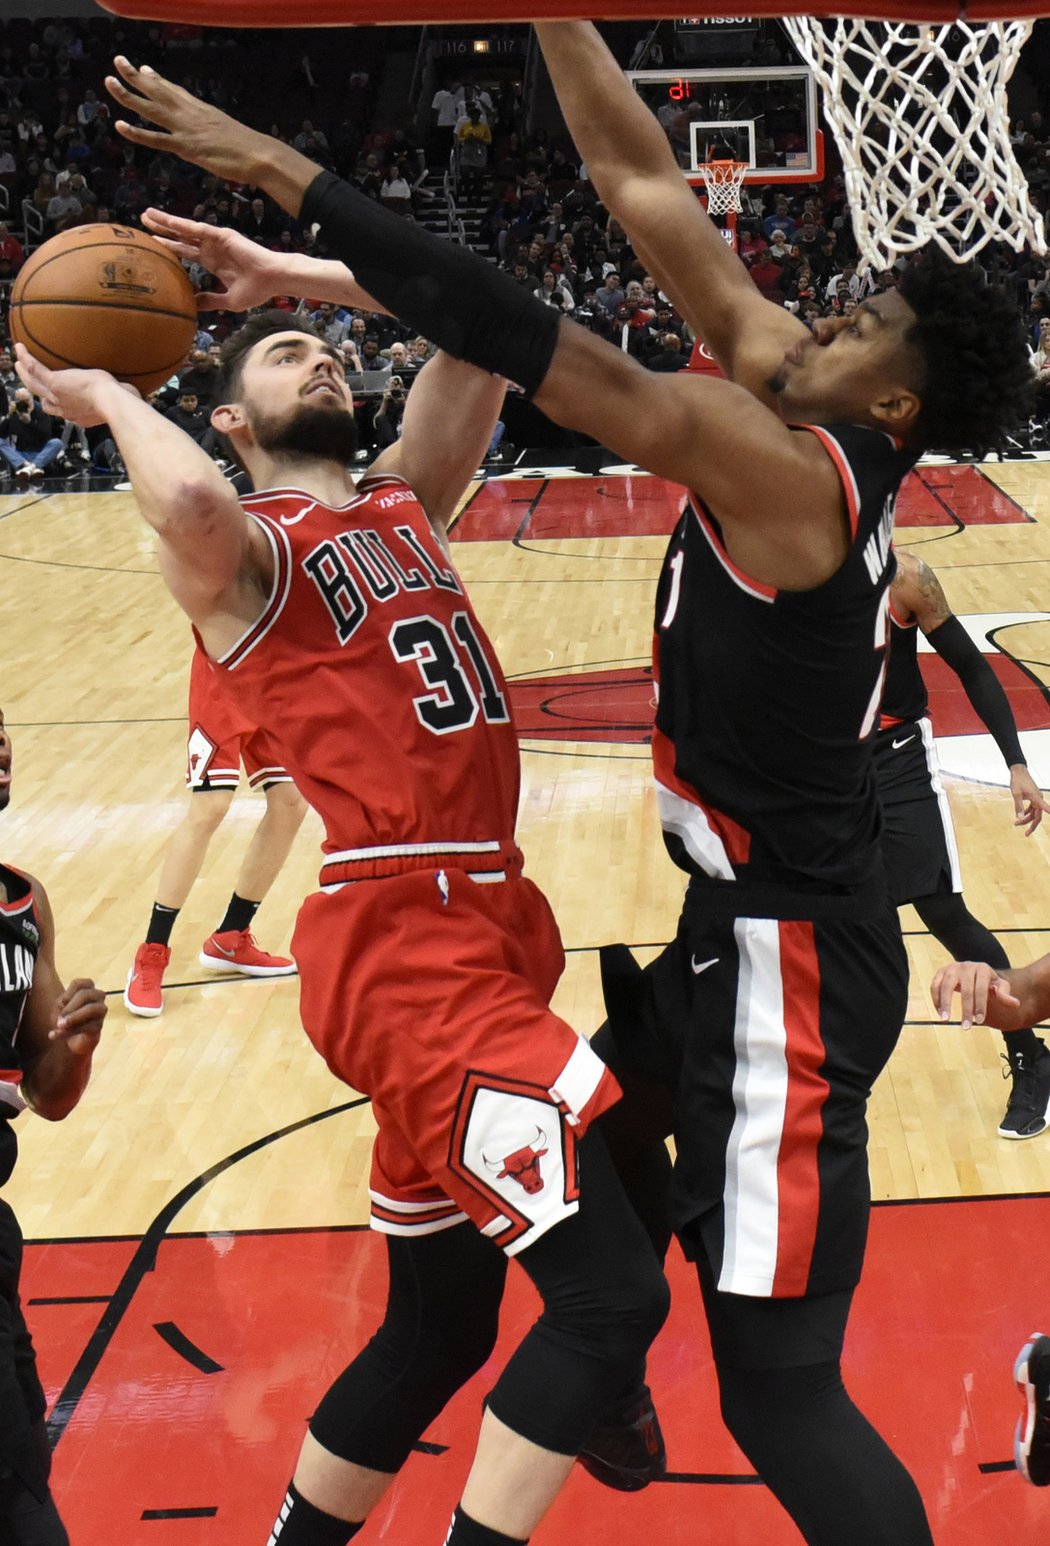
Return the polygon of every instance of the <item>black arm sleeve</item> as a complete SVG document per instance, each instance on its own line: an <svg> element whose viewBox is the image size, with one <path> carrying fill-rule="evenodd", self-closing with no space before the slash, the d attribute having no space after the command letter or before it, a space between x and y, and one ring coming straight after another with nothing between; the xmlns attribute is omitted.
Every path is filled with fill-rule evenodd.
<svg viewBox="0 0 1050 1546"><path fill-rule="evenodd" d="M952 616L927 635L932 646L958 676L974 709L993 737L1008 766L1027 763L1019 741L1015 720L1004 689L990 666L957 617Z"/></svg>
<svg viewBox="0 0 1050 1546"><path fill-rule="evenodd" d="M451 355L507 378L531 394L539 388L549 367L558 338L558 314L494 267L459 245L432 236L414 223L392 213L326 171L320 173L306 191L300 217L304 225L318 224L326 247L353 270L356 281L395 315Z"/></svg>

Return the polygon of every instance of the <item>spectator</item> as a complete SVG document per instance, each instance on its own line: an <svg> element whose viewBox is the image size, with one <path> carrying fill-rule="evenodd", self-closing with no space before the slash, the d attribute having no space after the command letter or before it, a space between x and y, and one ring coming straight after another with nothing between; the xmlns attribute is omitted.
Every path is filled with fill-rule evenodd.
<svg viewBox="0 0 1050 1546"><path fill-rule="evenodd" d="M454 142L456 127L462 114L464 101L462 87L454 80L446 87L439 88L432 100L432 109L435 114L435 120L428 136L429 150L428 159L433 166L439 167L448 161Z"/></svg>
<svg viewBox="0 0 1050 1546"><path fill-rule="evenodd" d="M793 238L796 228L796 223L790 214L789 202L786 197L778 196L775 201L773 213L764 219L762 226L762 230L767 240L771 242L774 231L781 230L788 239Z"/></svg>
<svg viewBox="0 0 1050 1546"><path fill-rule="evenodd" d="M687 367L688 359L683 347L683 342L679 334L673 331L668 331L661 336L659 349L647 357L644 362L649 370L662 373L676 372Z"/></svg>
<svg viewBox="0 0 1050 1546"><path fill-rule="evenodd" d="M464 118L457 124L455 132L458 149L458 165L461 184L465 195L471 202L480 198L492 140L491 129L483 117L481 107L475 100L468 104Z"/></svg>
<svg viewBox="0 0 1050 1546"><path fill-rule="evenodd" d="M333 302L322 302L318 309L310 314L310 320L329 344L339 349L351 335L351 326L345 312L341 314Z"/></svg>
<svg viewBox="0 0 1050 1546"><path fill-rule="evenodd" d="M360 356L364 389L370 391L384 390L391 374L391 365L389 360L381 357L379 339L370 335L365 340Z"/></svg>
<svg viewBox="0 0 1050 1546"><path fill-rule="evenodd" d="M381 450L394 443L400 435L406 397L404 384L400 376L391 374L385 388L380 406L373 421L373 427L377 447Z"/></svg>
<svg viewBox="0 0 1050 1546"><path fill-rule="evenodd" d="M595 297L597 306L606 312L608 316L613 316L617 310L625 302L625 293L621 286L620 275L610 263L603 277L603 282Z"/></svg>
<svg viewBox="0 0 1050 1546"><path fill-rule="evenodd" d="M292 140L293 147L303 155L327 166L329 159L329 143L322 129L316 128L310 119L303 119L299 133Z"/></svg>
<svg viewBox="0 0 1050 1546"><path fill-rule="evenodd" d="M12 278L18 273L25 261L25 253L22 244L9 230L6 222L0 222L0 281Z"/></svg>
<svg viewBox="0 0 1050 1546"><path fill-rule="evenodd" d="M411 214L411 203L412 187L405 173L404 164L398 163L390 168L380 187L380 202L394 213L405 216Z"/></svg>
<svg viewBox="0 0 1050 1546"><path fill-rule="evenodd" d="M0 424L0 456L18 479L43 477L46 469L62 451L62 440L54 435L50 419L28 391L20 386L15 392L11 406L12 410Z"/></svg>
<svg viewBox="0 0 1050 1546"><path fill-rule="evenodd" d="M45 211L45 217L48 234L55 234L66 229L77 222L82 212L83 206L81 200L70 186L65 189L54 192L48 201Z"/></svg>
<svg viewBox="0 0 1050 1546"><path fill-rule="evenodd" d="M549 268L543 272L537 296L542 302L568 314L575 310L575 302L568 284Z"/></svg>

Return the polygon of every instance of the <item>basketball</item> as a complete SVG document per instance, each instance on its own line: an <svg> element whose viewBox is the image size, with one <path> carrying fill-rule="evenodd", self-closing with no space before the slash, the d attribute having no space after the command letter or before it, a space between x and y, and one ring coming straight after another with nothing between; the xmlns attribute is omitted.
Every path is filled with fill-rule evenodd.
<svg viewBox="0 0 1050 1546"><path fill-rule="evenodd" d="M51 239L31 254L18 274L11 293L10 334L52 370L74 367L103 369L145 394L160 387L176 370L191 349L199 321L193 288L180 262L163 245L144 232L115 224L92 224L70 228Z"/></svg>

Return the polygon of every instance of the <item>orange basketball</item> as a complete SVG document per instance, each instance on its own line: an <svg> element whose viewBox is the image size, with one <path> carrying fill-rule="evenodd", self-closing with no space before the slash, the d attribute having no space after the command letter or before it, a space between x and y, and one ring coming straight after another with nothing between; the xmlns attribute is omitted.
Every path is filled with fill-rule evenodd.
<svg viewBox="0 0 1050 1546"><path fill-rule="evenodd" d="M182 264L160 243L142 231L114 224L93 224L71 228L46 242L29 257L13 283L9 326L14 340L22 342L39 361L51 368L101 368L146 393L158 388L177 370L190 350L199 324L194 291Z"/></svg>

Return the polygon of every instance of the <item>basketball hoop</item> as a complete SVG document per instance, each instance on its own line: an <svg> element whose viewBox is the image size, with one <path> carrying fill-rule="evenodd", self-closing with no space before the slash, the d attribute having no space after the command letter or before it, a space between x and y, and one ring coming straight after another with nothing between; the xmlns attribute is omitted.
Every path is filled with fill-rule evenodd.
<svg viewBox="0 0 1050 1546"><path fill-rule="evenodd" d="M712 160L700 164L699 169L703 177L707 192L707 203L708 213L714 216L734 212L738 213L742 210L741 191L748 164L731 160Z"/></svg>
<svg viewBox="0 0 1050 1546"><path fill-rule="evenodd" d="M1030 202L1026 182L1011 147L1006 89L1032 25L1023 21L938 24L785 17L784 26L818 79L843 162L855 237L864 263L881 269L935 241L954 261L963 262L992 242L1005 242L1020 252L1027 244L1040 254L1047 251L1044 223Z"/></svg>

